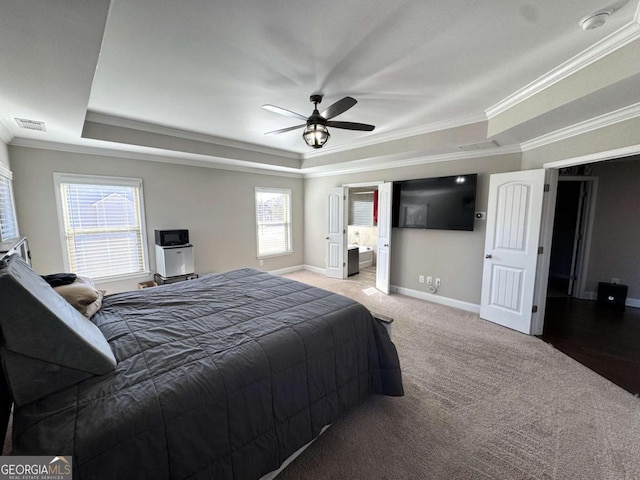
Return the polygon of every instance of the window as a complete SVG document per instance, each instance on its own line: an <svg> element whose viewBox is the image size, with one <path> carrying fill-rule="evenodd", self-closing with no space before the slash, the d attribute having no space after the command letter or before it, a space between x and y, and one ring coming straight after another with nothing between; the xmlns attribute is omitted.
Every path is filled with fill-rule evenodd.
<svg viewBox="0 0 640 480"><path fill-rule="evenodd" d="M0 243L7 240L17 238L19 234L15 210L12 186L12 173L0 164Z"/></svg>
<svg viewBox="0 0 640 480"><path fill-rule="evenodd" d="M350 192L349 199L349 225L368 226L374 226L374 191L355 192Z"/></svg>
<svg viewBox="0 0 640 480"><path fill-rule="evenodd" d="M148 259L143 214L142 183L140 179L64 174L54 173L56 192L63 247L66 251L66 266L69 271L96 279L110 279L148 274Z"/></svg>
<svg viewBox="0 0 640 480"><path fill-rule="evenodd" d="M256 188L255 193L258 257L288 254L292 253L291 234L291 190L260 188Z"/></svg>

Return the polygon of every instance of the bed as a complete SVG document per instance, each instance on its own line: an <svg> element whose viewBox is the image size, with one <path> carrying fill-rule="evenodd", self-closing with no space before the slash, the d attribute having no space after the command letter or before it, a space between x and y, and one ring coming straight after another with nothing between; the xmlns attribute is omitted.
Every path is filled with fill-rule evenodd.
<svg viewBox="0 0 640 480"><path fill-rule="evenodd" d="M257 479L278 468L288 457L320 434L322 430L372 394L404 395L397 353L384 327L363 305L337 294L254 269L242 269L183 282L105 296L99 311L88 320L58 300L59 295L18 257L13 255L0 269L0 300L5 307L0 312L1 345L0 354L8 387L15 404L13 419L13 455L72 455L74 479L157 478ZM25 332L43 332L40 336L30 333L29 341L24 341Z"/></svg>

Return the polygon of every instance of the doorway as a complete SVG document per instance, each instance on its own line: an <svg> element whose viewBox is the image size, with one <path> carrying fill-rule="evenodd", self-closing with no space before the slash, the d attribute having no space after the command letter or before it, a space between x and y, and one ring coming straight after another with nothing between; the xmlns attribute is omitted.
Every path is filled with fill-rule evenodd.
<svg viewBox="0 0 640 480"><path fill-rule="evenodd" d="M588 173L593 167L593 176L567 177L559 176L550 259L549 278L543 331L540 338L562 352L635 395L640 393L640 352L637 347L640 342L640 309L634 308L633 301L622 311L595 302L598 282L618 281L628 283L631 293L637 297L637 282L634 277L640 257L634 253L637 244L638 226L629 212L635 207L624 208L626 204L637 204L633 199L640 196L636 180L640 174L639 160L627 158L585 166Z"/></svg>
<svg viewBox="0 0 640 480"><path fill-rule="evenodd" d="M341 187L330 188L327 193L326 202L326 236L325 275L332 278L344 279L348 278L348 241L347 234L350 191L364 186L367 192L377 192L377 243L371 253L372 257L371 262L375 264L375 288L385 294L390 294L390 258L391 236L391 211L393 182L370 182L366 183L345 185ZM358 244L362 243L360 231L355 236L356 229L351 240ZM360 254L356 249L355 253Z"/></svg>
<svg viewBox="0 0 640 480"><path fill-rule="evenodd" d="M347 240L348 246L348 280L361 282L364 287L375 287L376 279L376 248L378 240L378 185L372 185L348 188L347 198L348 204Z"/></svg>

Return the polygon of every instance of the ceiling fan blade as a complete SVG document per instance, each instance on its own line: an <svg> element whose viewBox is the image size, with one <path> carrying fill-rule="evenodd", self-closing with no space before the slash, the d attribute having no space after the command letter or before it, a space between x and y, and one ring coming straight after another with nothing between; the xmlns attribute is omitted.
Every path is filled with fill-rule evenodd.
<svg viewBox="0 0 640 480"><path fill-rule="evenodd" d="M375 127L374 125L365 124L361 123L350 122L332 121L328 121L326 126L337 128L352 130L369 131L373 131Z"/></svg>
<svg viewBox="0 0 640 480"><path fill-rule="evenodd" d="M274 113L306 121L307 117L297 113L269 104L264 104L263 108Z"/></svg>
<svg viewBox="0 0 640 480"><path fill-rule="evenodd" d="M354 106L358 102L353 98L347 96L336 102L330 106L325 110L321 114L321 116L328 120L337 116Z"/></svg>
<svg viewBox="0 0 640 480"><path fill-rule="evenodd" d="M268 132L267 132L263 135L274 135L283 133L300 128L306 126L306 122L305 124L293 126Z"/></svg>

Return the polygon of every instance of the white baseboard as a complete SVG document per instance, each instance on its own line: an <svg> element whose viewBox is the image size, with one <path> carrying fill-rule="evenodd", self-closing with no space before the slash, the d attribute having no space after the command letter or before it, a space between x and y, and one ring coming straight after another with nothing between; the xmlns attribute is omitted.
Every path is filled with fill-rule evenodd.
<svg viewBox="0 0 640 480"><path fill-rule="evenodd" d="M274 270L270 270L269 273L272 273L278 275L282 275L305 269L305 265L298 265L296 266L288 267L280 269Z"/></svg>
<svg viewBox="0 0 640 480"><path fill-rule="evenodd" d="M391 287L391 291L404 295L424 300L431 302L456 308L473 313L479 314L480 310L480 305L462 301L451 298L410 289L393 285Z"/></svg>
<svg viewBox="0 0 640 480"><path fill-rule="evenodd" d="M314 273L323 274L325 273L325 269L324 268L316 267L310 265L306 265L306 263L303 268L304 268L304 270L310 271Z"/></svg>

